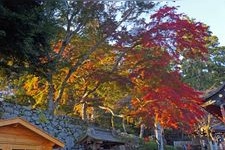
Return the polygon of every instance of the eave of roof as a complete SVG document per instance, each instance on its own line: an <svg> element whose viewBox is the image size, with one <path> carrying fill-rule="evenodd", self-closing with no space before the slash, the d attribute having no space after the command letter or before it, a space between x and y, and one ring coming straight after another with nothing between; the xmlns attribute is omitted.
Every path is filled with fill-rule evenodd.
<svg viewBox="0 0 225 150"><path fill-rule="evenodd" d="M225 88L225 84L224 82L221 86L215 89L210 91L211 92L206 92L203 97L206 101L207 100L214 96L215 95L223 89Z"/></svg>
<svg viewBox="0 0 225 150"><path fill-rule="evenodd" d="M219 119L222 120L223 117L222 116L220 105L224 103L225 101L224 96L225 98L225 83L223 84L217 88L204 93L203 99L205 99L205 101L203 105L202 106L205 110Z"/></svg>
<svg viewBox="0 0 225 150"><path fill-rule="evenodd" d="M32 130L33 132L50 141L55 144L56 147L64 147L64 143L57 139L51 136L45 132L41 130L35 126L25 120L21 118L13 118L15 119L0 120L0 127L6 126L14 124L19 124L27 128L28 129Z"/></svg>

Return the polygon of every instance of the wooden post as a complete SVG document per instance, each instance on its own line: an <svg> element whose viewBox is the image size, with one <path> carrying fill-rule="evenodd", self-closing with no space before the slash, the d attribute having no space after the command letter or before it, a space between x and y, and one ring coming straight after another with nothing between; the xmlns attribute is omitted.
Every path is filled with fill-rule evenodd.
<svg viewBox="0 0 225 150"><path fill-rule="evenodd" d="M145 129L145 125L143 124L141 124L140 128L140 132L139 137L142 138L143 138L144 131Z"/></svg>
<svg viewBox="0 0 225 150"><path fill-rule="evenodd" d="M155 131L156 141L158 146L158 150L164 150L163 133L163 129L161 125L159 124L161 123L155 122Z"/></svg>
<svg viewBox="0 0 225 150"><path fill-rule="evenodd" d="M82 119L82 120L87 121L87 103L85 102L83 102L82 107L82 113L81 111L82 115L81 113Z"/></svg>

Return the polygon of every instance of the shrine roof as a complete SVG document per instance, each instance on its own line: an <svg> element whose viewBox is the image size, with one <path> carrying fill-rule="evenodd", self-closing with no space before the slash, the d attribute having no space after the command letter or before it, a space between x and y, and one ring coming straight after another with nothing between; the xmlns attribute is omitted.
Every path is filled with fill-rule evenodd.
<svg viewBox="0 0 225 150"><path fill-rule="evenodd" d="M225 103L225 83L220 86L220 87L209 90L207 90L204 94L203 98L205 99L205 103L202 106L204 109L216 117L220 119L222 118L222 114L220 109L220 105L224 103Z"/></svg>
<svg viewBox="0 0 225 150"><path fill-rule="evenodd" d="M125 143L122 138L113 131L112 130L108 130L99 128L88 128L86 133L84 137L83 137L77 142L79 143L83 143L88 137L94 140L103 141L110 142L114 143L123 144Z"/></svg>

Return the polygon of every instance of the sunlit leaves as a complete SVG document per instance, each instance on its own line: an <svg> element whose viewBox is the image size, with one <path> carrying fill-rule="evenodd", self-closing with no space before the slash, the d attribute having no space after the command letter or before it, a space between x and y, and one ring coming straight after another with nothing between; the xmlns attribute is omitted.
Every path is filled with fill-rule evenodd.
<svg viewBox="0 0 225 150"><path fill-rule="evenodd" d="M195 123L202 113L198 106L201 102L198 95L200 94L181 82L179 69L177 69L181 59L192 58L198 57L203 58L207 52L205 39L208 36L207 27L201 23L191 20L183 14L177 14L175 8L165 7L160 8L157 12L151 15L149 23L138 17L144 8L138 8L134 5L138 2L123 2L128 5L117 6L112 2L106 3L103 8L103 2L80 2L72 1L68 3L68 12L64 8L55 12L59 13L63 12L61 21L67 21L63 25L67 23L67 27L58 35L57 40L51 42L50 52L40 59L41 63L47 66L41 71L45 74L45 78L35 75L28 75L23 83L23 87L28 95L32 96L38 103L45 103L42 101L47 101L49 96L56 105L66 105L75 106L75 110L80 112L82 104L86 104L91 107L100 104L116 110L119 99L129 96L133 98L132 102L133 106L128 108L130 101L127 102L124 110L120 107L118 111L133 115L142 118L143 122L150 126L153 121L156 120L166 127L180 127L185 128ZM116 21L117 12L121 13ZM134 111L128 112L133 108ZM123 23L117 20L125 21ZM128 21L130 26L127 25Z"/></svg>
<svg viewBox="0 0 225 150"><path fill-rule="evenodd" d="M32 97L35 101L35 103L34 107L36 107L38 105L44 107L46 107L47 100L46 102L48 90L47 85L46 87L47 82L41 79L36 76L30 75L26 75L28 76L23 76L19 79L24 81L23 84L23 88L25 89L26 95L28 95Z"/></svg>

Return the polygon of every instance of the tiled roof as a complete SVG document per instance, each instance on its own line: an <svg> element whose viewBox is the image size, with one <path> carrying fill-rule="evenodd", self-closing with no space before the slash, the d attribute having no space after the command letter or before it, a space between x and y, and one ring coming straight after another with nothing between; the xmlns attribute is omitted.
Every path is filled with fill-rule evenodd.
<svg viewBox="0 0 225 150"><path fill-rule="evenodd" d="M121 144L125 143L120 136L115 133L114 131L110 130L103 129L97 128L96 128L90 127L92 128L88 128L87 131L86 135L81 139L80 139L78 143L82 143L87 137L89 137L95 140L105 141L110 142L117 143L121 143Z"/></svg>
<svg viewBox="0 0 225 150"><path fill-rule="evenodd" d="M206 98L206 100L211 98L212 97L216 95L220 92L223 92L225 88L225 83L223 83L220 87L208 90L204 92L204 96L203 96L205 100Z"/></svg>

